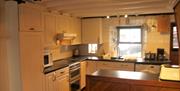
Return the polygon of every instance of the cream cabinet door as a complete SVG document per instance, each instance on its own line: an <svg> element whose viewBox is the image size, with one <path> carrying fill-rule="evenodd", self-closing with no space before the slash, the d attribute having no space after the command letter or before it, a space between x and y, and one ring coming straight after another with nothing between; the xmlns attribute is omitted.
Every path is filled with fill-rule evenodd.
<svg viewBox="0 0 180 91"><path fill-rule="evenodd" d="M45 75L45 91L55 91L55 73L53 72L51 73L49 73Z"/></svg>
<svg viewBox="0 0 180 91"><path fill-rule="evenodd" d="M43 66L43 47L42 32L20 32L20 62L21 74L23 87L23 91L43 91L43 83L44 79Z"/></svg>
<svg viewBox="0 0 180 91"><path fill-rule="evenodd" d="M42 11L41 9L36 7L32 5L24 4L23 4L19 6L19 10L20 26L20 31L43 31L43 16Z"/></svg>
<svg viewBox="0 0 180 91"><path fill-rule="evenodd" d="M69 29L70 25L69 19L70 20L68 16L61 15L57 15L56 20L56 32L59 33L65 33L63 32L68 33L70 30L69 31L70 27Z"/></svg>
<svg viewBox="0 0 180 91"><path fill-rule="evenodd" d="M62 75L64 76L57 77L55 83L55 91L70 91L69 79L69 75Z"/></svg>
<svg viewBox="0 0 180 91"><path fill-rule="evenodd" d="M160 72L160 65L156 65L142 64L136 64L135 69L136 71L145 72L156 74L159 74Z"/></svg>
<svg viewBox="0 0 180 91"><path fill-rule="evenodd" d="M102 43L102 19L100 18L96 18L98 19L82 19L82 43L86 44L93 43L91 44L96 43Z"/></svg>
<svg viewBox="0 0 180 91"><path fill-rule="evenodd" d="M86 74L91 74L95 72L96 71L97 71L96 65L96 61L89 61L85 60L87 61L87 65L86 69L87 67Z"/></svg>
<svg viewBox="0 0 180 91"><path fill-rule="evenodd" d="M98 62L97 63L97 69L99 70L100 69L104 69L117 70L130 71L134 71L134 63L128 63L114 62L108 62L100 61Z"/></svg>
<svg viewBox="0 0 180 91"><path fill-rule="evenodd" d="M80 75L81 73L80 78L80 88L83 89L86 85L86 61L84 61L80 63Z"/></svg>
<svg viewBox="0 0 180 91"><path fill-rule="evenodd" d="M51 13L44 13L44 39L45 47L55 46L56 44L55 40L56 30L56 15Z"/></svg>
<svg viewBox="0 0 180 91"><path fill-rule="evenodd" d="M72 45L82 44L81 43L81 20L78 18L74 18L76 17L72 18L71 23L70 27L71 25L71 32L69 32L77 35L75 39L73 40L72 41Z"/></svg>

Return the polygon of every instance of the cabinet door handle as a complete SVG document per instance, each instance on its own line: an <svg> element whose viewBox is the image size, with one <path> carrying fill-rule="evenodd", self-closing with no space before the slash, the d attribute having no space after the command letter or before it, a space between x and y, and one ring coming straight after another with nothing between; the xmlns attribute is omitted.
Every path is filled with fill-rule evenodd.
<svg viewBox="0 0 180 91"><path fill-rule="evenodd" d="M63 71L61 72L59 73L62 74L65 72Z"/></svg>
<svg viewBox="0 0 180 91"><path fill-rule="evenodd" d="M52 82L53 81L57 80L56 79L56 72L53 72Z"/></svg>
<svg viewBox="0 0 180 91"><path fill-rule="evenodd" d="M28 29L34 31L36 29L34 28L30 28Z"/></svg>
<svg viewBox="0 0 180 91"><path fill-rule="evenodd" d="M154 68L154 66L150 66L150 68Z"/></svg>

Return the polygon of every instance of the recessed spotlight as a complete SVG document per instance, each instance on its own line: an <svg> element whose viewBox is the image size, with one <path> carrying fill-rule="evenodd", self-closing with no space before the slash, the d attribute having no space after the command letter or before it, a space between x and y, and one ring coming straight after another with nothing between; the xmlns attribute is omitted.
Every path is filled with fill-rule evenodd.
<svg viewBox="0 0 180 91"><path fill-rule="evenodd" d="M109 17L111 16L106 16L107 19L111 18Z"/></svg>
<svg viewBox="0 0 180 91"><path fill-rule="evenodd" d="M126 14L123 16L126 18L129 16Z"/></svg>

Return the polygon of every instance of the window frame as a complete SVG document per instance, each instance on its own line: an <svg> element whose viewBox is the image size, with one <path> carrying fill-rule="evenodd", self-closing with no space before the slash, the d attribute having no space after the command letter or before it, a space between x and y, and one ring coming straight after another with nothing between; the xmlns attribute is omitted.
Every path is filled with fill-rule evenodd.
<svg viewBox="0 0 180 91"><path fill-rule="evenodd" d="M180 49L178 48L173 48L173 36L174 38L173 33L173 27L176 26L177 27L176 23L172 22L174 23L171 23L170 38L170 47L171 51L178 51ZM178 38L178 30L177 32L177 40ZM179 41L178 43L178 44L180 48Z"/></svg>
<svg viewBox="0 0 180 91"><path fill-rule="evenodd" d="M117 28L117 47L120 43L123 44L141 44L141 58L143 53L143 51L142 53L143 47L143 35L142 26L120 26L118 27ZM140 28L141 32L141 35L140 33L141 36L140 35L141 40L140 42L120 42L119 38L120 40L120 29L133 29L134 28ZM119 47L117 51L119 57L120 56L123 56L121 55L120 54L119 49Z"/></svg>

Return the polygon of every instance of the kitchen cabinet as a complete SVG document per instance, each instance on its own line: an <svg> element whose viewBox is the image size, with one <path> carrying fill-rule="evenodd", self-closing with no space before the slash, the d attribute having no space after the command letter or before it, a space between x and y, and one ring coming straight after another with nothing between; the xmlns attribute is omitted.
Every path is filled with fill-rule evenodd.
<svg viewBox="0 0 180 91"><path fill-rule="evenodd" d="M23 4L19 5L19 11L20 27L20 31L43 31L43 13L42 15L43 8L42 8L39 6L37 6L33 4L34 5L27 3L29 4Z"/></svg>
<svg viewBox="0 0 180 91"><path fill-rule="evenodd" d="M135 67L135 71L146 72L155 74L159 74L160 72L160 65L156 65L144 64L136 64Z"/></svg>
<svg viewBox="0 0 180 91"><path fill-rule="evenodd" d="M56 43L54 38L56 34L56 15L52 13L45 12L44 15L44 41L45 45L44 43L45 47L57 46L56 45Z"/></svg>
<svg viewBox="0 0 180 91"><path fill-rule="evenodd" d="M159 74L152 74L141 72L136 72L124 71L106 70L98 70L95 74L87 75L87 82L86 91L180 91L180 84L179 82L167 81L163 81L159 80Z"/></svg>
<svg viewBox="0 0 180 91"><path fill-rule="evenodd" d="M86 66L87 65L86 69L87 67L86 74L91 74L97 70L96 65L96 61L85 60L87 61L87 62Z"/></svg>
<svg viewBox="0 0 180 91"><path fill-rule="evenodd" d="M135 85L134 87L133 85L130 91L150 91L148 90L155 91L159 91L159 88L158 87L148 86L139 85Z"/></svg>
<svg viewBox="0 0 180 91"><path fill-rule="evenodd" d="M56 32L59 33L69 33L70 28L70 24L69 19L70 21L69 16L59 15L57 15L56 18Z"/></svg>
<svg viewBox="0 0 180 91"><path fill-rule="evenodd" d="M69 68L67 67L65 68L63 68L54 72L49 73L45 75L45 80L46 90L44 91L70 91L70 87L69 83L70 85L69 80Z"/></svg>
<svg viewBox="0 0 180 91"><path fill-rule="evenodd" d="M170 31L170 17L167 15L161 15L163 16L158 16L157 18L158 22L157 24L158 30L157 28L158 32L165 33L171 32Z"/></svg>
<svg viewBox="0 0 180 91"><path fill-rule="evenodd" d="M71 40L72 44L71 42L72 45L81 44L81 20L79 18L67 16L61 15L57 15L56 18L56 33L67 33L76 34L77 35L75 39Z"/></svg>
<svg viewBox="0 0 180 91"><path fill-rule="evenodd" d="M82 43L85 44L101 44L102 42L102 19L100 18L95 18L91 19L82 19Z"/></svg>
<svg viewBox="0 0 180 91"><path fill-rule="evenodd" d="M20 32L19 36L20 40L20 63L22 84L23 84L22 91L44 91L44 85L43 87L44 82L43 65L43 41L42 32Z"/></svg>
<svg viewBox="0 0 180 91"><path fill-rule="evenodd" d="M101 61L97 62L97 68L98 70L103 69L117 70L131 71L134 71L134 63L127 63L113 62L106 62Z"/></svg>
<svg viewBox="0 0 180 91"><path fill-rule="evenodd" d="M81 73L80 78L80 89L83 89L86 85L86 61L82 61L80 64L80 75Z"/></svg>
<svg viewBox="0 0 180 91"><path fill-rule="evenodd" d="M72 45L82 44L81 43L81 20L78 18L73 17L72 19L71 17L71 22L70 27L71 25L71 31L69 32L77 35L75 39L73 40L72 41Z"/></svg>

